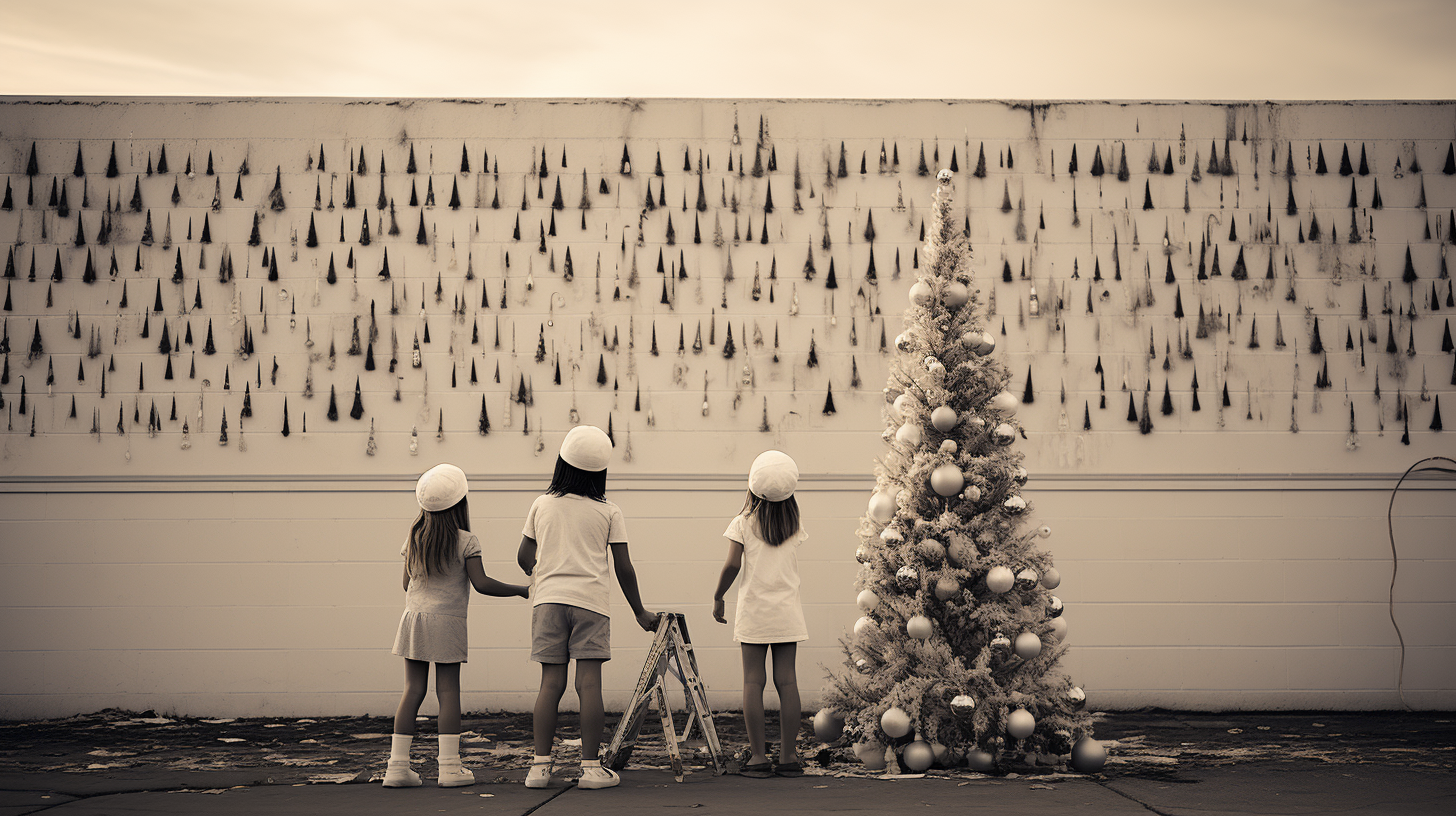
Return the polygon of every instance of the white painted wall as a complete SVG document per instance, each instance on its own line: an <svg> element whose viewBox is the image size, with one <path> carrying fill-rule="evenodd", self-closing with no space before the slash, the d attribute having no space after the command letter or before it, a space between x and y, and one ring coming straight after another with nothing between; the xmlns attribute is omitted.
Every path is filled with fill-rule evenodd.
<svg viewBox="0 0 1456 816"><path fill-rule="evenodd" d="M256 326L260 291L271 322L256 359L199 358L199 380L162 384L156 342L136 336L158 276L169 272L172 254L146 248L144 272L132 272L138 217L117 215L121 276L85 287L70 239L77 218L0 211L0 237L27 259L40 246L39 281L13 281L11 376L26 375L37 435L15 411L18 382L2 387L12 429L0 435L0 717L59 716L108 706L213 715L388 713L396 704L401 668L388 651L401 607L397 546L414 511L410 489L418 471L449 458L472 474L474 523L488 549L487 570L510 581L523 513L547 477L570 408L632 440L633 460L614 463L609 489L626 514L647 604L686 612L715 705L736 706L741 673L728 628L712 623L708 605L723 553L720 531L741 502L743 471L761 449L780 446L799 458L810 543L802 565L811 636L798 664L807 705L814 705L821 666L839 663L838 635L853 621L854 535L883 427L877 393L887 366L871 344L897 332L918 221L893 209L898 194L924 215L930 182L913 174L920 141L958 152L980 283L1009 325L1001 347L1019 389L1032 366L1039 400L1021 410L1035 522L1051 524L1073 649L1064 665L1097 707L1396 708L1434 708L1456 707L1455 494L1451 482L1408 481L1394 507L1400 566L1393 609L1406 641L1403 670L1387 601L1392 562L1384 515L1397 476L1420 457L1456 454L1456 436L1425 430L1434 406L1415 395L1445 396L1447 425L1456 420L1450 355L1438 352L1445 310L1398 323L1420 346L1415 359L1375 350L1363 370L1342 343L1366 287L1376 311L1411 242L1425 288L1435 282L1456 184L1439 170L1455 124L1452 104L1057 104L1031 110L1003 103L695 101L351 104L324 100L44 104L0 99L0 168L22 202L29 143L38 142L47 174L68 175L80 139L97 200L117 183L99 178L111 140L121 140L123 187L164 141L175 173L142 181L157 225L169 210L189 264L188 297L200 279L206 308L180 316L173 284L163 282L169 326L211 317L233 345L232 304ZM437 345L392 402L393 381L362 373L379 453L365 456L365 423L323 421L323 394L300 396L308 355L277 291L299 294L299 315L332 327L342 355L335 373L314 362L316 392L336 383L345 412L359 360L342 356L350 318L391 290L371 277L385 245L401 289L461 285L467 253L488 292L514 286L509 310L480 311L481 325L516 326L520 352L444 348L448 325L429 301ZM389 185L403 185L403 136L440 155L435 194L443 206L463 139L502 161L503 210L425 210L439 236L432 251L412 244L418 212L401 206L401 237L337 244L340 216L352 237L363 209L320 216L322 248L291 255L290 231L306 225L315 184L303 160L325 142L333 173L354 147L390 152ZM759 182L722 173L735 114L749 155L759 114L767 115L781 170L771 178L780 211L792 205L792 153L823 198L836 242L811 286L798 275L806 245L822 232L812 201L767 245L693 246L680 208L683 145L712 155L714 178L761 205ZM1248 327L1198 343L1193 363L1172 359L1175 411L1145 437L1126 422L1121 377L1163 385L1161 349L1182 328L1161 278L1163 224L1168 224L1184 303L1258 316L1264 348L1245 349ZM475 598L466 708L529 708L535 684L525 603ZM608 281L630 261L617 242L634 228L655 149L662 151L674 224L694 278L671 309L658 304L654 266L666 212L648 216L640 293L618 304L597 304L590 289L597 251ZM1374 175L1353 180L1366 203L1378 179L1386 208L1361 212L1380 240L1303 246L1287 239L1315 207L1325 228L1347 230L1350 179L1298 170L1299 217L1282 216L1285 179L1269 175L1269 154L1320 143L1333 170L1343 143L1370 145ZM544 144L553 162L568 149L559 242L574 248L576 284L550 279L534 250L537 220L550 212L533 198L517 245L499 223L518 207L523 171ZM676 358L676 327L712 319L729 251L737 274L729 293L735 323L782 326L784 363L772 364L767 349ZM1285 270L1276 287L1193 280L1186 244L1236 222L1241 236L1222 250L1249 249L1252 278L1273 251L1298 267L1299 303L1284 302ZM1149 142L1178 155L1178 131L1187 130L1188 159L1231 134L1239 173L1192 186L1192 213L1178 207L1187 170L1151 178L1160 210L1139 209ZM175 178L189 150L200 163L215 148L225 191L206 273L197 274L181 224L206 212L212 180ZM243 242L272 166L282 164L290 209L263 222L284 280L267 285ZM95 360L83 387L72 374L85 346L65 335L68 308L119 337L107 398L98 397ZM536 381L529 436L504 419L510 383L448 389L450 369L470 362ZM594 351L569 348L579 326L589 320L637 333L637 351L607 356L621 393L596 388ZM634 682L648 639L620 614L606 692L619 705ZM802 314L746 298L754 262L778 258L781 288L798 280ZM152 438L129 421L134 405L169 401L175 387L182 416L194 418L191 450L181 449L179 421ZM538 325L549 318L579 385L555 388L531 357ZM1048 228L1021 244L1000 208L1003 186L1046 208ZM362 262L357 301L349 278L311 303L320 260L352 249ZM1126 277L1088 317L1082 308L1094 257L1109 277L1114 227ZM869 247L854 237L874 211L880 318L855 301ZM1089 180L1092 147L1127 143L1133 181ZM1034 282L1042 295L1067 287L1063 328L1016 316ZM1305 349L1311 318L1319 316L1336 388L1317 394ZM612 201L595 201L588 231L573 222L582 166L612 184ZM280 383L253 389L254 418L238 433L239 386L276 354ZM1083 434L1077 401L1098 399L1091 363L1100 355L1109 369L1109 406ZM41 320L59 382L48 396L43 362L23 366L32 318ZM825 194L822 164L847 141L851 175ZM1283 240L1257 242L1248 230L1270 202ZM68 259L54 308L42 305L55 248ZM221 285L213 276L222 243L231 245L241 280ZM898 140L901 173L875 172L880 139ZM1151 266L1158 306L1132 310L1145 263ZM1412 445L1400 445L1394 390L1409 397ZM241 155L252 162L247 203L228 196ZM1029 262L1033 280L1000 283L1001 258ZM975 145L987 141L990 177L971 180ZM473 431L482 392L496 429L486 438ZM1416 155L1426 173L1394 178L1394 159ZM407 350L419 295L394 324ZM615 173L623 139L633 144L634 178ZM1272 349L1273 312L1280 311L1291 349ZM821 289L829 256L840 264L841 290ZM663 357L648 357L644 327L656 320ZM358 184L361 203L377 196L377 166ZM222 406L233 424L229 446L215 444ZM1063 171L1073 142L1084 170L1073 182ZM758 373L752 389L734 386L745 358ZM1353 403L1362 446L1344 447ZM538 288L524 292L523 256L535 264ZM638 383L657 420L631 410ZM996 151L1012 147L1016 171L997 169ZM1219 412L1216 387L1228 381L1234 406ZM803 365L812 328L822 366ZM839 414L818 412L831 381ZM893 249L900 249L905 275L888 279ZM178 209L164 203L174 180L185 190ZM1189 411L1195 367L1204 411ZM102 436L88 434L92 407L102 411ZM286 395L294 434L278 435ZM137 366L147 366L148 391L136 394ZM1071 226L1071 190L1077 190L1081 226ZM852 356L865 386L847 388ZM419 456L409 455L410 426L419 426ZM773 432L757 432L767 397ZM1415 208L1416 182L1424 183L1428 210ZM858 177L858 153L868 150L871 173ZM1066 427L1055 394L1068 388ZM83 418L65 418L74 393ZM711 412L700 414L706 374ZM122 279L133 303L118 309ZM443 408L446 438L432 432ZM218 387L225 365L235 389Z"/></svg>

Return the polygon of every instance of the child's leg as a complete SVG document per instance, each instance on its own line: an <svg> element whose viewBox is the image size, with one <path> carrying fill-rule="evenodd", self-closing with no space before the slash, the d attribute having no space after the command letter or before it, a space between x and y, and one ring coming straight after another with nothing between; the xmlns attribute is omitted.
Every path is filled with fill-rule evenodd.
<svg viewBox="0 0 1456 816"><path fill-rule="evenodd" d="M415 719L426 695L429 667L429 662L405 659L405 687L396 714L394 724L394 734L405 735L413 735L417 729Z"/></svg>
<svg viewBox="0 0 1456 816"><path fill-rule="evenodd" d="M763 694L766 683L765 660L768 649L768 644L741 643L744 679L743 694L743 703L745 722L751 754L747 764L754 765L767 762L765 732L765 718L763 704Z"/></svg>
<svg viewBox="0 0 1456 816"><path fill-rule="evenodd" d="M542 673L540 688L534 711L534 748L536 756L544 757L550 755L556 730L558 706L567 686L567 663L541 663Z"/></svg>
<svg viewBox="0 0 1456 816"><path fill-rule="evenodd" d="M428 662L406 659L406 683L395 718L390 757L383 783L385 787L413 787L421 784L418 775L410 769L410 750L416 727L415 718L426 694L429 666Z"/></svg>
<svg viewBox="0 0 1456 816"><path fill-rule="evenodd" d="M605 720L601 681L602 659L577 659L575 685L579 698L582 741L582 759L587 761L597 759Z"/></svg>
<svg viewBox="0 0 1456 816"><path fill-rule="evenodd" d="M438 733L458 735L461 729L460 673L461 663L436 663L436 691L439 710L438 715Z"/></svg>
<svg viewBox="0 0 1456 816"><path fill-rule="evenodd" d="M795 661L797 643L790 642L772 644L773 677L780 701L780 720L781 724L779 762L784 763L797 761L796 743L802 715L800 693L797 685Z"/></svg>

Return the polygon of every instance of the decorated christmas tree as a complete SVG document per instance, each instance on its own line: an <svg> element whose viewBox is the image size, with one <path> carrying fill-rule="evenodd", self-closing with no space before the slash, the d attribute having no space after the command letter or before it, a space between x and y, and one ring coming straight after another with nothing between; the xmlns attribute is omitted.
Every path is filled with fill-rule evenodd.
<svg viewBox="0 0 1456 816"><path fill-rule="evenodd" d="M876 467L876 488L860 527L858 605L863 613L845 642L846 668L834 675L814 727L822 740L848 737L866 767L917 770L964 761L979 772L1001 771L1035 757L1072 756L1071 767L1088 772L1100 769L1106 752L1091 736L1091 717L1083 710L1085 695L1058 668L1067 629L1060 600L1051 594L1061 580L1049 554L1036 546L1050 528L1025 529L1031 508L1019 493L1028 476L1014 444L1021 431L1015 416L1020 401L1007 390L1010 373L992 354L996 343L983 322L978 291L971 287L969 240L951 215L952 173L941 170L919 280L914 284L888 382L885 438L890 447Z"/></svg>

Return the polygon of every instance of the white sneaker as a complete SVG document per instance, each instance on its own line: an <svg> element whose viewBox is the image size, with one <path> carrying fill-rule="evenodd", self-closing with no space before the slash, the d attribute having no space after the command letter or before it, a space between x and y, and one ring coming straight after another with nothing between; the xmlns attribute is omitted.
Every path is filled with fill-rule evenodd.
<svg viewBox="0 0 1456 816"><path fill-rule="evenodd" d="M581 776L577 784L577 788L588 789L600 789L614 787L620 784L620 775L608 768L597 766L583 767Z"/></svg>
<svg viewBox="0 0 1456 816"><path fill-rule="evenodd" d="M473 773L458 763L448 763L439 765L438 787L457 787L473 785L475 781Z"/></svg>
<svg viewBox="0 0 1456 816"><path fill-rule="evenodd" d="M547 762L532 762L525 781L525 786L529 788L547 788L551 782L552 762Z"/></svg>
<svg viewBox="0 0 1456 816"><path fill-rule="evenodd" d="M383 787L412 787L421 785L421 778L412 770L407 762L392 762L388 763L383 783Z"/></svg>

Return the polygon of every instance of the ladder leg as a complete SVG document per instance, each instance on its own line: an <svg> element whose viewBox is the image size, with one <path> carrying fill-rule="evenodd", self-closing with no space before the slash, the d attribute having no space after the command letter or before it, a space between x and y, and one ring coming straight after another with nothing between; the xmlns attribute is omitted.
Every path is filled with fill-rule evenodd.
<svg viewBox="0 0 1456 816"><path fill-rule="evenodd" d="M712 713L707 700L705 687L701 681L691 647L679 641L674 643L678 666L681 672L690 710L702 731L716 772L721 774L724 770L721 748L712 718Z"/></svg>
<svg viewBox="0 0 1456 816"><path fill-rule="evenodd" d="M603 759L605 766L620 771L629 759L645 718L647 708L651 701L653 688L660 687L664 670L663 665L671 644L671 616L662 616L658 628L633 695L625 709Z"/></svg>
<svg viewBox="0 0 1456 816"><path fill-rule="evenodd" d="M684 778L682 762L676 736L675 727L673 723L671 710L668 705L667 697L664 686L660 684L656 688L656 698L662 722L665 743L670 757L674 777L676 781L681 782Z"/></svg>

